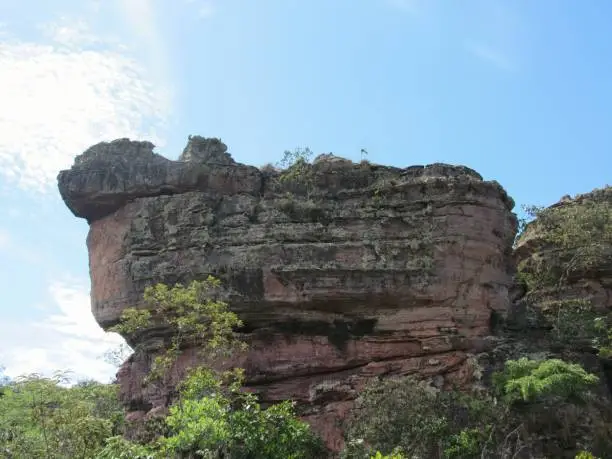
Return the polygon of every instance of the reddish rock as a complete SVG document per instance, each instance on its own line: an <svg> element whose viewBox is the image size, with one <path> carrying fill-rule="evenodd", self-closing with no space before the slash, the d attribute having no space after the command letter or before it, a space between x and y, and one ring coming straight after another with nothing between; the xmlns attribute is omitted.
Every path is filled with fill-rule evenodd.
<svg viewBox="0 0 612 459"><path fill-rule="evenodd" d="M74 214L90 221L89 246L92 311L105 329L115 324L124 308L139 305L145 287L153 283L186 282L213 274L223 281L230 307L246 322L242 334L250 345L249 350L226 364L238 364L246 369L248 387L260 393L265 403L291 398L299 402L300 411L335 451L342 447L342 423L361 389L372 378L414 374L434 378L438 386L467 385L472 380L471 353L480 352L489 333L492 311L505 315L509 301L511 247L516 228L513 203L498 183L485 181L469 168L440 164L399 168L353 162L327 155L317 158L303 181L291 183L279 181L279 172L234 163L219 140L193 137L179 161L171 161L154 154L150 143L122 140L95 145L77 158L73 167L58 177L61 195ZM118 376L127 410L146 413L167 405L175 381L198 357L194 349L187 349L178 362L171 381L161 390L142 386L153 350L165 332L156 328L137 337L141 349L123 365Z"/></svg>

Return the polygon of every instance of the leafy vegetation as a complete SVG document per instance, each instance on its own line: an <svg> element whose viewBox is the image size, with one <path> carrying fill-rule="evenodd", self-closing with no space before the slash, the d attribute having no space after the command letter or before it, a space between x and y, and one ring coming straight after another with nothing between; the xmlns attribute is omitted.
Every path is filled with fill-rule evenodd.
<svg viewBox="0 0 612 459"><path fill-rule="evenodd" d="M319 439L311 431L308 425L298 419L289 401L263 409L254 395L242 391L243 371L236 368L231 371L219 372L205 365L190 369L179 389L179 395L165 419L165 435L161 435L146 445L133 444L119 438L109 439L101 457L111 457L127 449L142 457L192 457L215 458L219 457L260 459L269 458L316 458L321 456L323 447ZM148 381L159 380L167 375L186 344L196 345L205 351L204 362L219 357L226 357L234 351L244 349L246 345L236 338L233 329L243 324L228 308L226 303L214 298L220 283L217 279L210 277L202 282L194 281L186 287L178 284L173 287L158 285L147 288L143 297L148 308L143 310L127 309L122 316L122 321L113 329L123 333L136 333L154 326L157 320L163 320L173 331L166 351L154 359Z"/></svg>
<svg viewBox="0 0 612 459"><path fill-rule="evenodd" d="M574 278L577 274L587 272L604 264L612 246L612 205L607 201L586 200L568 203L559 206L546 208L531 206L525 208L527 215L535 220L524 226L523 237L528 237L529 232L537 233L543 247L539 254L521 261L518 267L520 275L530 290L534 290L545 287L556 287Z"/></svg>
<svg viewBox="0 0 612 459"><path fill-rule="evenodd" d="M343 453L344 458L396 457L401 458L471 459L482 458L512 458L521 453L528 457L568 457L560 455L573 450L575 454L586 454L585 447L601 452L609 451L611 446L610 428L606 420L588 426L588 420L595 412L584 407L596 399L590 390L599 379L577 365L553 359L540 361L522 358L516 361L508 361L504 370L493 378L498 399L481 394L465 394L453 391L440 391L412 378L380 381L371 385L363 392L347 429L347 445ZM586 425L594 431L589 444L577 444L573 441ZM571 432L569 440L559 433L564 429Z"/></svg>
<svg viewBox="0 0 612 459"><path fill-rule="evenodd" d="M532 360L525 357L515 361L511 360L507 362L504 371L495 375L494 382L500 394L505 397L507 402L512 403L520 400L525 402L536 401L544 397L558 397L569 400L581 400L591 387L599 382L598 377L585 371L580 365L568 363L558 359L551 359L543 361Z"/></svg>
<svg viewBox="0 0 612 459"><path fill-rule="evenodd" d="M244 344L234 338L233 329L243 324L235 314L228 310L225 302L214 299L214 292L220 288L220 280L209 276L205 281L194 281L185 287L179 283L172 287L162 284L146 287L144 294L145 309L128 308L122 312L120 323L110 329L125 336L137 333L152 327L161 321L172 329L173 333L163 351L154 358L148 381L158 381L166 376L186 344L197 345L202 351L202 358L211 359L229 355L232 351L244 348Z"/></svg>
<svg viewBox="0 0 612 459"><path fill-rule="evenodd" d="M412 378L379 381L366 388L359 400L347 431L347 447L343 453L344 458L368 458L376 451L386 454L401 454L407 457L462 457L456 450L463 442L468 441L471 448L477 448L479 452L487 438L487 429L480 430L476 428L493 424L494 418L493 405L486 399L472 398L457 392L439 392Z"/></svg>
<svg viewBox="0 0 612 459"><path fill-rule="evenodd" d="M140 457L161 458L176 457L276 459L289 458L319 458L325 452L321 442L310 430L308 425L298 420L290 402L284 402L263 410L254 395L240 391L240 372L231 374L233 382L222 381L216 373L208 369L198 368L191 372L183 384L179 401L170 408L170 412L165 421L169 429L169 435L159 437L149 444L141 445L129 442L119 437L110 438L98 458L112 458L127 450Z"/></svg>
<svg viewBox="0 0 612 459"><path fill-rule="evenodd" d="M310 163L313 153L309 148L297 148L293 151L285 150L283 157L279 163L282 172L279 179L281 183L290 183L296 186L306 194L306 198L309 199L315 185L315 176L314 171Z"/></svg>
<svg viewBox="0 0 612 459"><path fill-rule="evenodd" d="M65 375L58 374L48 379L35 374L19 378L7 384L0 398L0 457L20 459L91 458L102 448L106 439L122 432L123 424L123 409L118 400L116 386L91 382L83 382L71 387L64 387Z"/></svg>
<svg viewBox="0 0 612 459"><path fill-rule="evenodd" d="M292 403L286 402L263 409L255 395L242 391L243 371L237 368L223 373L203 365L191 369L179 388L179 395L170 408L168 415L157 428L157 437L144 444L125 439L122 435L126 426L115 386L86 382L65 388L66 381L60 374L53 378L45 378L35 375L9 382L0 396L0 457L15 459L64 459L81 458L111 459L209 458L256 459L319 458L324 456L325 450L321 442L308 425L297 418ZM164 379L186 344L197 344L213 357L226 356L245 345L234 336L233 329L241 324L236 315L227 309L227 304L214 298L214 290L220 286L218 279L210 277L204 281L172 286L157 285L146 288L144 299L147 309L126 309L114 330L129 335L141 333L161 321L170 324L172 330L167 349L154 360L148 382Z"/></svg>
<svg viewBox="0 0 612 459"><path fill-rule="evenodd" d="M161 326L170 330L154 359L144 384L164 384L182 378L166 415L150 428L156 434L144 441L124 438L125 430L133 427L125 422L117 386L85 381L70 387L61 373L49 379L36 375L9 380L0 372L0 457L14 459L159 459L163 458L306 459L324 458L328 454L319 437L300 419L290 400L264 408L255 395L244 390L244 372L239 367L223 372L215 370L210 362L246 348L233 331L243 324L219 297L220 282L211 276L205 280L171 286L159 284L145 289L143 308L127 308L113 330L132 338ZM493 375L491 392L463 393L454 390L440 391L413 377L375 381L362 392L346 428L346 445L340 456L346 459L507 459L521 457L574 457L578 459L596 459L612 452L612 418L609 405L594 393L600 379L579 365L558 359L537 360L522 358L506 361L503 370ZM529 237L529 231L539 232L540 253L521 261L518 272L530 292L545 290L556 292L578 275L598 269L612 246L612 209L607 202L587 201L546 209L531 207L527 213L536 220L526 225L523 237ZM612 356L612 319L596 309L590 298L549 299L537 303L552 325L552 334L559 343L590 342L603 358ZM279 181L294 184L310 197L315 185L309 148L285 152ZM325 218L319 206L308 200L298 206L289 193L282 209L291 217ZM176 362L186 347L202 348L201 364L179 375ZM383 200L382 188L374 188L374 196Z"/></svg>

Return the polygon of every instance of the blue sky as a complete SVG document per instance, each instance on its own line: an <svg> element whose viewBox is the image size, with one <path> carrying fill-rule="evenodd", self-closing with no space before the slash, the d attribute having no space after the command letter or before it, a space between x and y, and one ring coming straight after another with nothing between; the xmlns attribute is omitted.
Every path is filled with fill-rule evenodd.
<svg viewBox="0 0 612 459"><path fill-rule="evenodd" d="M467 165L504 186L518 204L551 204L564 195L589 191L610 181L612 126L612 3L565 0L306 0L85 0L25 1L0 0L0 290L0 363L11 377L24 372L72 369L79 375L107 380L115 370L97 357L121 341L97 328L89 310L89 280L85 242L87 223L73 217L58 197L55 178L59 170L70 166L74 157L95 142L122 137L154 140L160 153L174 160L191 134L221 137L237 160L255 165L278 161L285 149L308 146L316 153L328 152L358 160L363 147L373 162L402 166L442 162Z"/></svg>

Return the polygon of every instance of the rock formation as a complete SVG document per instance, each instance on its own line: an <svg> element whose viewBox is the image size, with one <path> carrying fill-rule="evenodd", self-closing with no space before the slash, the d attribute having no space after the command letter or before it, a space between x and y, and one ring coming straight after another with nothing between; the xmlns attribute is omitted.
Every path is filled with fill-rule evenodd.
<svg viewBox="0 0 612 459"><path fill-rule="evenodd" d="M594 318L608 315L612 310L612 186L573 197L565 196L557 203L540 211L538 217L528 225L517 241L514 253L518 274L518 285L513 301L512 318L516 320L515 329L522 329L522 344L526 345L528 341L539 341L535 346L548 357L554 356L579 362L595 373L601 373L601 363L604 369L603 379L608 381L608 392L612 392L612 362L608 359L597 359L592 339L599 334L595 327Z"/></svg>
<svg viewBox="0 0 612 459"><path fill-rule="evenodd" d="M488 349L492 314L505 315L509 305L508 291L512 281L512 244L517 224L512 210L514 203L497 182L485 181L472 169L441 164L400 168L353 162L330 155L320 156L291 181L271 167L264 170L234 162L221 141L193 136L177 162L155 155L152 143L122 139L92 146L58 177L61 196L74 214L89 221L88 247L90 264L92 312L104 329L116 323L123 309L139 305L145 286L159 282L171 284L215 275L223 281L230 306L246 323L241 331L251 346L233 362L246 369L248 387L258 392L266 403L291 398L298 402L302 415L322 434L330 447L338 451L342 444L342 423L363 385L376 376L420 374L439 387L471 384L474 369L472 356ZM172 387L156 390L141 385L151 360L146 349L152 349L164 330L153 330L138 337L141 349L124 364L118 375L123 398L133 419L163 408L168 402ZM185 369L195 357L194 349L187 349L177 365Z"/></svg>
<svg viewBox="0 0 612 459"><path fill-rule="evenodd" d="M571 198L565 195L558 203L552 205L527 227L517 242L515 250L515 262L521 272L531 284L533 294L535 289L549 300L578 299L588 299L601 310L612 309L612 187L607 187Z"/></svg>

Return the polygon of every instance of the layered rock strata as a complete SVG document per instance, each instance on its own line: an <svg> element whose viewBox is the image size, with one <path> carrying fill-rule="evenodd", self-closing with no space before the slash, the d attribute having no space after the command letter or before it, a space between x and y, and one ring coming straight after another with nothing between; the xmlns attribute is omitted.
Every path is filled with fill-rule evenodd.
<svg viewBox="0 0 612 459"><path fill-rule="evenodd" d="M57 177L62 198L75 216L87 219L91 227L87 240L90 264L92 313L104 329L114 325L125 308L140 305L144 287L153 283L184 283L212 274L222 280L230 306L245 322L241 332L251 346L233 361L246 369L247 383L267 403L291 398L298 402L302 415L321 433L332 450L342 446L342 423L360 390L373 378L415 374L430 378L437 387L470 384L473 370L471 355L486 350L492 314L505 315L509 305L508 291L512 278L511 248L516 229L513 202L497 182L486 181L472 169L444 164L398 168L351 161L325 154L295 174L236 163L219 140L192 137L178 161L172 161L153 153L153 144L122 139L93 146ZM125 363L118 374L123 399L135 418L167 406L174 382L160 390L142 385L155 344L165 332L156 328L137 337L140 350ZM198 359L194 349L186 349L177 366L182 370Z"/></svg>

